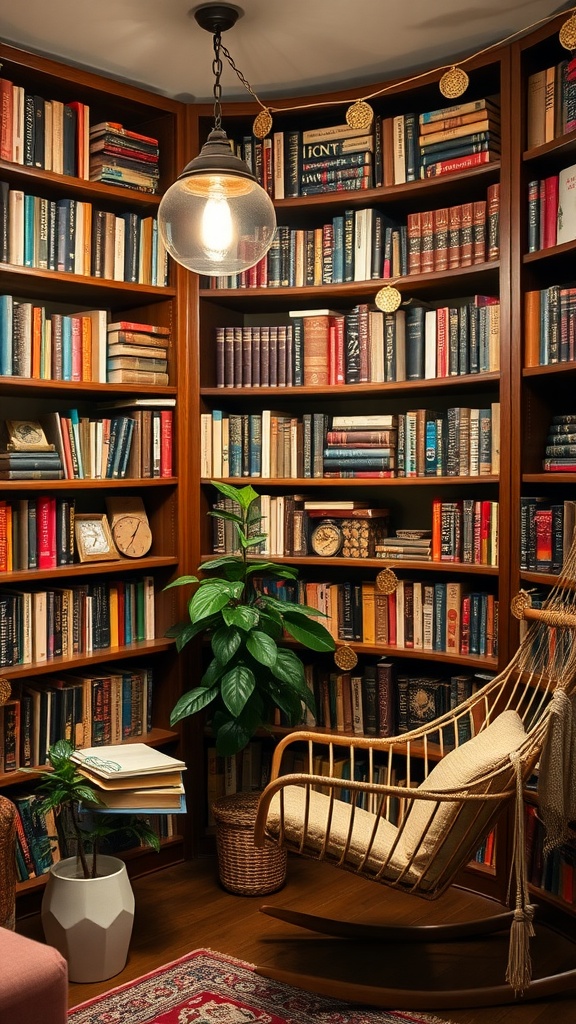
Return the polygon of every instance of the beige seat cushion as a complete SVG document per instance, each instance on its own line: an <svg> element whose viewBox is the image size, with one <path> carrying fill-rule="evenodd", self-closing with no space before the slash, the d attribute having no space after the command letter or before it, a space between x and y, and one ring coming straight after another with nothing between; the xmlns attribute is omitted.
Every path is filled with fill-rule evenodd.
<svg viewBox="0 0 576 1024"><path fill-rule="evenodd" d="M303 786L289 785L282 790L284 805L284 829L287 840L291 843L300 844L305 814L306 790ZM306 846L309 852L319 852L326 841L330 808L330 798L321 792L310 791L310 804ZM346 862L356 867L362 862L370 842L376 821L376 816L361 808L355 808L354 821ZM340 859L348 837L352 808L350 803L335 799L332 804L332 813L326 853ZM384 819L380 819L367 863L368 867L374 872L378 871L387 858L398 835L398 828ZM277 837L280 830L280 792L271 801L267 822L267 832ZM395 856L390 865L390 874L396 876L403 865Z"/></svg>

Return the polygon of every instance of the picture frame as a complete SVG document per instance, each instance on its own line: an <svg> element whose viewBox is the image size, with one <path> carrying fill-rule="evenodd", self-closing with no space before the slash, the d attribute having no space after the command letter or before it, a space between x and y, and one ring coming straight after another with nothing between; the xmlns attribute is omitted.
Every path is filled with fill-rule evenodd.
<svg viewBox="0 0 576 1024"><path fill-rule="evenodd" d="M76 547L80 562L102 561L119 559L120 555L114 543L107 517L105 513L84 513L75 515L74 524Z"/></svg>

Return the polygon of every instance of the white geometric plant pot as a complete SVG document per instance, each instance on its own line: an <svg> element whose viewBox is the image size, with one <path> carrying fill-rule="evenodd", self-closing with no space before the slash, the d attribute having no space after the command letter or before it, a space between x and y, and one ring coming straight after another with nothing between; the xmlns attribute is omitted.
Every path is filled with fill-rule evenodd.
<svg viewBox="0 0 576 1024"><path fill-rule="evenodd" d="M82 983L107 980L122 971L126 963L134 918L134 896L124 862L114 857L99 855L98 860L99 878L87 879L78 875L81 868L75 856L54 864L50 870L42 904L42 924L47 943L55 947L68 961L69 981Z"/></svg>

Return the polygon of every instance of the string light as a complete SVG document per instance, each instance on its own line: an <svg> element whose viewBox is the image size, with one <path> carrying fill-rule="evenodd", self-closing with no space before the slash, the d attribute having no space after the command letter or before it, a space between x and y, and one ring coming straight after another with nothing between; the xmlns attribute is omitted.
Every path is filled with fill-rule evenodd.
<svg viewBox="0 0 576 1024"><path fill-rule="evenodd" d="M353 127L369 127L372 122L373 114L369 101L380 97L403 86L412 84L435 74L439 75L439 89L443 96L452 99L463 95L469 85L469 75L462 69L465 65L482 55L488 53L542 25L554 21L556 14L538 20L475 52L455 64L443 65L389 84L356 100L346 99L336 100L314 101L282 107L265 106L250 87L250 92L262 109L254 121L253 132L258 138L264 138L273 128L273 114L317 109L345 104L349 104L346 116L347 123ZM559 32L560 43L568 50L576 50L576 7L570 9L570 16L562 26ZM268 123L267 130L261 135L264 123ZM357 123L357 118L368 119L368 120ZM267 115L268 120L264 121L263 114Z"/></svg>

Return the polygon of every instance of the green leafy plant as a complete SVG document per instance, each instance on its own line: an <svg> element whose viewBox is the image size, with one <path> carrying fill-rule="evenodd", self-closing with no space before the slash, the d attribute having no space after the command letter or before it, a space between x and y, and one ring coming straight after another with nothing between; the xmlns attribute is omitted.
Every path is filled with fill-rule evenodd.
<svg viewBox="0 0 576 1024"><path fill-rule="evenodd" d="M38 807L41 814L53 809L59 815L66 807L68 811L72 837L76 842L77 852L82 868L84 878L94 878L98 876L98 852L102 842L115 833L126 831L155 850L159 850L159 839L145 820L133 815L118 815L98 813L87 828L83 826L79 808L80 804L96 809L103 804L96 790L78 770L76 763L70 758L75 748L66 740L59 740L51 747L48 754L50 769L39 773L42 779L36 790L43 797Z"/></svg>
<svg viewBox="0 0 576 1024"><path fill-rule="evenodd" d="M216 737L217 751L223 755L234 754L245 747L257 729L271 723L275 707L282 711L291 726L301 722L303 703L314 711L314 698L306 682L303 664L296 652L280 644L286 633L301 645L318 652L333 652L335 645L331 633L316 619L323 614L313 607L277 599L259 591L254 580L259 575L296 579L297 569L249 556L267 538L261 531L261 517L255 505L259 496L252 486L239 487L213 482L214 488L237 504L238 512L214 509L210 515L233 523L241 554L215 558L202 565L203 578L183 575L168 586L198 585L188 603L189 620L172 628L168 634L175 637L178 651L199 634L209 636L213 657L198 684L179 699L171 714L171 724L207 708L209 721Z"/></svg>

